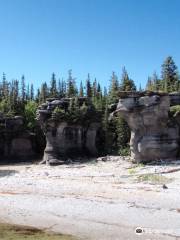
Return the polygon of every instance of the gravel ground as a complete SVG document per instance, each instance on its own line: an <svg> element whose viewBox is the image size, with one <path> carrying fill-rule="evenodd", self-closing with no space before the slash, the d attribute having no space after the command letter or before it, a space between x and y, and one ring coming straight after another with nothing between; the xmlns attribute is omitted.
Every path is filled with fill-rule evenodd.
<svg viewBox="0 0 180 240"><path fill-rule="evenodd" d="M109 157L110 161L93 161L89 163L62 165L53 167L44 165L30 165L26 164L6 166L0 166L0 221L2 222L33 226L49 231L53 231L73 235L81 239L98 240L141 239L145 240L156 239L180 239L180 162L168 164L142 166L144 165L134 165L121 157ZM142 229L142 234L135 234L136 228Z"/></svg>

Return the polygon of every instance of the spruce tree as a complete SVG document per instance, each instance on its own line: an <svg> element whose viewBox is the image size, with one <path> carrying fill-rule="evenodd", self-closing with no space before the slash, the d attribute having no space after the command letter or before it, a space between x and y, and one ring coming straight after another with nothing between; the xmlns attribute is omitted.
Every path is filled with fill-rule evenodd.
<svg viewBox="0 0 180 240"><path fill-rule="evenodd" d="M90 98L92 97L92 88L90 79L90 75L89 72L87 77L86 84L86 96Z"/></svg>
<svg viewBox="0 0 180 240"><path fill-rule="evenodd" d="M45 82L41 85L41 89L39 95L39 99L40 103L41 103L45 102L47 97L49 96L48 91L48 87L46 82Z"/></svg>
<svg viewBox="0 0 180 240"><path fill-rule="evenodd" d="M79 97L83 97L84 96L84 92L82 80L80 83L79 96Z"/></svg>
<svg viewBox="0 0 180 240"><path fill-rule="evenodd" d="M77 90L75 80L76 79L72 77L72 70L69 70L68 72L67 87L67 97L75 97L77 94Z"/></svg>
<svg viewBox="0 0 180 240"><path fill-rule="evenodd" d="M26 100L29 101L30 99L30 88L28 83L26 93Z"/></svg>
<svg viewBox="0 0 180 240"><path fill-rule="evenodd" d="M51 81L50 88L50 97L57 97L57 93L56 78L55 73L52 73Z"/></svg>
<svg viewBox="0 0 180 240"><path fill-rule="evenodd" d="M8 100L9 96L9 85L10 85L8 81L7 82L5 73L3 73L2 86L2 97L7 100Z"/></svg>
<svg viewBox="0 0 180 240"><path fill-rule="evenodd" d="M153 82L151 77L149 76L147 81L146 88L147 91L153 91L154 87Z"/></svg>
<svg viewBox="0 0 180 240"><path fill-rule="evenodd" d="M117 102L118 100L119 84L119 82L116 74L114 73L116 72L112 72L112 75L110 81L109 94L108 99L110 104L113 104Z"/></svg>
<svg viewBox="0 0 180 240"><path fill-rule="evenodd" d="M64 80L62 79L64 78L58 80L58 88L57 93L58 91L58 97L61 98L65 97L66 95L66 84Z"/></svg>
<svg viewBox="0 0 180 240"><path fill-rule="evenodd" d="M178 91L180 82L179 78L178 73L177 67L172 57L170 56L168 56L165 60L163 64L162 65L162 79L164 87L164 91L167 92Z"/></svg>
<svg viewBox="0 0 180 240"><path fill-rule="evenodd" d="M40 91L40 89L38 87L37 92L35 99L35 100L37 103L41 103L40 94L41 96Z"/></svg>
<svg viewBox="0 0 180 240"><path fill-rule="evenodd" d="M19 81L18 80L14 80L13 83L13 91L12 95L13 99L13 108L15 111L18 102L19 92Z"/></svg>
<svg viewBox="0 0 180 240"><path fill-rule="evenodd" d="M157 72L154 72L152 77L153 87L153 91L157 91L159 89L158 84L158 77L156 73Z"/></svg>
<svg viewBox="0 0 180 240"><path fill-rule="evenodd" d="M97 96L97 81L95 77L92 87L92 92L93 98L96 98Z"/></svg>
<svg viewBox="0 0 180 240"><path fill-rule="evenodd" d="M117 122L116 126L117 140L117 145L119 152L122 152L123 149L127 147L128 147L128 145L130 138L130 129L127 123L123 118L119 116L119 118L118 116L116 120Z"/></svg>
<svg viewBox="0 0 180 240"><path fill-rule="evenodd" d="M98 111L102 111L103 109L104 107L105 109L105 102L103 100L103 96L100 84L98 82L97 86L96 95L94 103L96 108Z"/></svg>
<svg viewBox="0 0 180 240"><path fill-rule="evenodd" d="M120 89L122 91L136 91L136 87L134 81L131 79L130 79L128 74L124 66L122 70L122 75Z"/></svg>
<svg viewBox="0 0 180 240"><path fill-rule="evenodd" d="M25 81L25 77L26 76L22 75L21 80L21 96L22 102L24 102L26 97L26 90Z"/></svg>
<svg viewBox="0 0 180 240"><path fill-rule="evenodd" d="M31 84L30 89L30 99L31 101L34 100L34 88L33 84Z"/></svg>

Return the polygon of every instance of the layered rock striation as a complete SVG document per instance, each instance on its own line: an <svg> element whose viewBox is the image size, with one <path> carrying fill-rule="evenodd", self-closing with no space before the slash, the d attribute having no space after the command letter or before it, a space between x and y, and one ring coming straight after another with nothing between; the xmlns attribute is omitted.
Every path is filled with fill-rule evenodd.
<svg viewBox="0 0 180 240"><path fill-rule="evenodd" d="M98 118L98 114L94 110L88 99L84 97L73 99L70 98L54 99L53 98L49 99L38 108L37 115L37 119L41 126L46 137L46 147L44 151L44 155L43 162L50 164L58 164L62 161L66 161L70 158L74 158L82 156L96 156L98 153L98 149L97 145L100 126L100 122Z"/></svg>
<svg viewBox="0 0 180 240"><path fill-rule="evenodd" d="M131 130L131 137L130 142L131 156L134 161L139 162L148 162L153 160L157 161L163 159L172 159L177 157L179 151L180 125L178 114L177 113L175 117L170 114L170 107L180 104L180 93L174 93L170 94L154 92L119 92L119 100L116 111L112 114L120 114L127 122Z"/></svg>

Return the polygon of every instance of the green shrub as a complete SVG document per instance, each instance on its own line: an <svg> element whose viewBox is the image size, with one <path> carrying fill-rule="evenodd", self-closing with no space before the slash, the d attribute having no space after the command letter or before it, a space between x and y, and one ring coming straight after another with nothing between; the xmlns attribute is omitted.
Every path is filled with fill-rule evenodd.
<svg viewBox="0 0 180 240"><path fill-rule="evenodd" d="M0 112L5 113L5 114L9 112L10 112L11 108L10 110L10 102L6 99L2 99L4 100L0 101Z"/></svg>
<svg viewBox="0 0 180 240"><path fill-rule="evenodd" d="M36 116L37 106L38 106L36 102L34 101L29 101L25 106L24 114L25 118L26 125L28 129L33 130L35 128L36 124L36 119L35 121Z"/></svg>
<svg viewBox="0 0 180 240"><path fill-rule="evenodd" d="M170 109L170 114L174 117L178 114L180 113L180 105L174 105L176 106L171 106Z"/></svg>
<svg viewBox="0 0 180 240"><path fill-rule="evenodd" d="M123 147L125 148L120 148L118 152L120 156L129 156L130 154L130 148L128 147Z"/></svg>

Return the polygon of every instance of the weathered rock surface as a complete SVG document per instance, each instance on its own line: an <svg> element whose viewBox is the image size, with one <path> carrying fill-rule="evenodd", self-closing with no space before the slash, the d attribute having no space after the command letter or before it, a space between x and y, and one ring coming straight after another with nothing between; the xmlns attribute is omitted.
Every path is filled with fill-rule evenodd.
<svg viewBox="0 0 180 240"><path fill-rule="evenodd" d="M46 147L44 151L44 157L43 162L53 165L59 164L66 160L66 162L69 158L73 158L81 156L96 156L98 153L97 145L98 131L101 125L96 121L89 121L89 119L78 122L68 121L65 119L58 117L54 111L57 107L65 112L66 112L70 103L71 99L69 98L62 99L48 99L46 103L40 106L37 112L37 118L45 134L46 138ZM78 102L80 106L88 99L79 97Z"/></svg>
<svg viewBox="0 0 180 240"><path fill-rule="evenodd" d="M0 120L0 156L1 162L7 161L7 159L15 160L18 159L26 160L33 157L38 154L37 153L36 138L34 134L29 132L30 131L25 130L24 125L24 121L22 117L21 116L9 117L4 117L1 113Z"/></svg>
<svg viewBox="0 0 180 240"><path fill-rule="evenodd" d="M118 113L126 120L128 124L131 129L131 138L130 142L131 154L132 159L138 162L148 162L152 160L158 160L170 158L176 158L178 153L179 145L179 130L180 126L178 121L174 118L170 117L169 114L170 106L179 104L180 100L180 93L173 93L169 95L164 93L160 93L144 92L145 93L126 92L120 93L120 97L115 114Z"/></svg>

